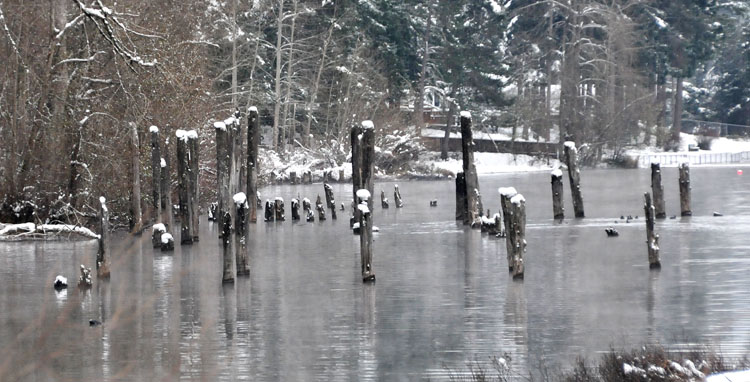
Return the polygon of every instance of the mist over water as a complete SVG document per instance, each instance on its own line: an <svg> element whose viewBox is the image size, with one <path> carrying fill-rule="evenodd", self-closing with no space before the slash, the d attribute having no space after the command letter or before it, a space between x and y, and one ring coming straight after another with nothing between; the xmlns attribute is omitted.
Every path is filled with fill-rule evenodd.
<svg viewBox="0 0 750 382"><path fill-rule="evenodd" d="M345 202L348 212L337 211L338 220L291 222L290 199L324 197L323 185L273 186L261 189L262 199L280 196L286 200L287 222L252 224L249 243L251 276L237 278L235 284L221 285L221 256L216 225L201 220L200 242L165 254L152 248L149 232L138 238L122 233L114 234L111 281L95 281L92 289L80 292L75 286L79 264L94 265L96 242L0 242L0 360L0 375L29 380L277 380L405 380L445 378L448 369L460 369L472 360L489 363L489 357L510 354L517 370L537 367L539 360L568 367L579 355L591 358L611 347L626 348L656 342L676 348L696 343L712 345L727 356L742 356L750 345L750 210L750 180L732 168L692 168L693 217L659 220L662 270L648 271L642 194L650 189L649 170L590 170L581 172L586 218L553 222L549 173L492 175L480 179L485 209L499 210L498 186L513 186L527 198L527 247L525 281L513 282L508 275L504 241L465 227L454 221L454 183L450 181L398 182L406 206L399 210L393 204L393 182L376 183L374 223L381 231L374 236L375 284L363 285L359 273L359 240L348 228L351 185L333 185L338 204ZM668 215L679 215L677 169L665 168L663 174ZM58 293L51 286L57 274L67 276L71 287ZM381 210L378 195L383 188L391 201L391 209ZM567 176L565 182L566 216L573 213ZM603 230L610 225L618 229L621 236L608 239ZM629 224L618 218L622 215L639 216ZM102 320L102 326L89 327L88 319ZM430 199L438 199L438 207L429 207ZM723 212L723 217L711 217L713 211Z"/></svg>

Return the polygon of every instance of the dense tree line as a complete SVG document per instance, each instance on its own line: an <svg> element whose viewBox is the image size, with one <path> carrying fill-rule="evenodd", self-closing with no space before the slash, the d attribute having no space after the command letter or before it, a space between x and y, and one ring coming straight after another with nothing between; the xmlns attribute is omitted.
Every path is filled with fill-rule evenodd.
<svg viewBox="0 0 750 382"><path fill-rule="evenodd" d="M388 131L399 130L417 134L424 125L422 110L429 105L451 117L461 110L474 110L477 129L512 126L514 139L560 140L566 136L590 147L584 154L588 160L600 160L603 153L639 142L673 146L683 116L750 125L748 10L743 2L716 0L266 0L127 1L96 0L0 1L0 54L6 62L0 69L0 197L4 203L29 200L65 215L74 210L81 216L93 211L88 205L100 194L108 194L115 210L128 210L129 157L139 154L148 177L148 144L131 148L128 125L135 122L144 138L150 125L159 126L164 140L178 129L199 129L203 142L202 169L210 186L213 154L211 122L256 104L269 131L266 145L280 154L299 147L328 154L335 163L345 160L348 129L355 122L369 118Z"/></svg>

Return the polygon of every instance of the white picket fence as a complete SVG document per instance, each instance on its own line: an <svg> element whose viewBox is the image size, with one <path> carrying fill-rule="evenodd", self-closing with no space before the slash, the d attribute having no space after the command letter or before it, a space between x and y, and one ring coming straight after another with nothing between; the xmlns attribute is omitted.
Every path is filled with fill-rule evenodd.
<svg viewBox="0 0 750 382"><path fill-rule="evenodd" d="M705 152L679 153L664 153L642 154L638 156L638 167L648 167L652 163L658 163L663 166L678 165L686 162L692 165L713 164L750 163L750 151L734 153L722 152L717 153Z"/></svg>

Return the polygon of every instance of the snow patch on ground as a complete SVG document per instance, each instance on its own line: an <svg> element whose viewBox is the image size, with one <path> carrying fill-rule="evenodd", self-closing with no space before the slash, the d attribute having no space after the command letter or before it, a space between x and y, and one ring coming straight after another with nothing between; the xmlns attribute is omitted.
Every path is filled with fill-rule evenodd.
<svg viewBox="0 0 750 382"><path fill-rule="evenodd" d="M535 157L521 154L517 155L506 153L490 153L478 152L474 154L475 166L479 175L516 172L550 171L560 166L559 161L552 159L548 161ZM459 172L463 172L463 159L451 158L445 161L439 159L439 153L434 153L430 156L437 159L427 159L421 162L427 167L438 173L447 172L454 176Z"/></svg>

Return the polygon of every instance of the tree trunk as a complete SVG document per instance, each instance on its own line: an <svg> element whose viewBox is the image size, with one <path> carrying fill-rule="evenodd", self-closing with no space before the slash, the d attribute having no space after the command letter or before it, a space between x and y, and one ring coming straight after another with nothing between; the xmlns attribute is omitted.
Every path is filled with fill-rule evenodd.
<svg viewBox="0 0 750 382"><path fill-rule="evenodd" d="M448 160L448 154L450 137L450 133L452 128L454 115L456 111L456 103L448 101L450 104L446 118L446 125L443 139L441 143L441 160Z"/></svg>
<svg viewBox="0 0 750 382"><path fill-rule="evenodd" d="M108 258L110 254L110 243L109 220L109 214L108 209L106 206L106 199L102 196L100 199L100 209L99 213L100 231L100 237L98 241L99 245L96 262L97 274L99 278L110 278L110 270Z"/></svg>
<svg viewBox="0 0 750 382"><path fill-rule="evenodd" d="M574 214L576 218L581 218L585 217L582 195L580 185L580 171L578 168L577 149L575 143L571 141L567 141L564 145L564 151L565 159L568 170L569 178L574 209Z"/></svg>
<svg viewBox="0 0 750 382"><path fill-rule="evenodd" d="M160 164L162 167L160 171L161 179L161 209L162 213L161 218L161 222L166 225L166 233L171 233L174 227L173 206L171 195L171 176L170 172L171 164L170 154L168 138L165 144L165 156Z"/></svg>
<svg viewBox="0 0 750 382"><path fill-rule="evenodd" d="M248 207L247 198L244 193L239 193L234 196L234 203L236 219L234 228L235 232L236 269L237 275L249 275L250 273L247 244L249 239L249 225L247 221L247 215Z"/></svg>
<svg viewBox="0 0 750 382"><path fill-rule="evenodd" d="M351 129L350 135L351 143L352 180L353 188L352 210L353 214L350 224L350 226L355 222L359 222L359 211L357 208L357 190L362 189L363 188L361 178L361 162L362 158L361 141L360 136L363 132L361 126L355 124Z"/></svg>
<svg viewBox="0 0 750 382"><path fill-rule="evenodd" d="M214 124L216 136L217 163L216 168L218 207L218 211L219 221L224 225L223 218L225 214L230 214L231 204L232 190L230 186L231 170L231 164L233 155L232 150L231 127L222 122L218 122ZM220 235L223 235L223 230L219 230Z"/></svg>
<svg viewBox="0 0 750 382"><path fill-rule="evenodd" d="M132 175L132 201L133 222L132 233L141 234L143 228L141 208L140 170L139 147L139 142L136 124L131 122L130 124L131 136L131 145Z"/></svg>
<svg viewBox="0 0 750 382"><path fill-rule="evenodd" d="M194 242L199 241L199 196L199 140L197 132L195 130L191 130L188 135L188 145L189 167L188 171L189 175L190 195L190 203L191 233Z"/></svg>
<svg viewBox="0 0 750 382"><path fill-rule="evenodd" d="M416 96L414 102L414 121L416 129L416 133L417 137L421 137L421 132L424 127L424 112L423 108L427 73L427 67L429 63L429 41L431 30L432 17L428 10L427 19L427 23L423 37L424 47L420 76Z"/></svg>
<svg viewBox="0 0 750 382"><path fill-rule="evenodd" d="M278 0L277 32L276 55L275 87L274 90L274 115L272 131L272 140L271 147L274 149L278 149L279 127L280 107L281 97L281 69L282 65L281 58L282 49L283 15L284 15L283 8L284 0Z"/></svg>
<svg viewBox="0 0 750 382"><path fill-rule="evenodd" d="M456 174L456 209L455 216L457 221L464 221L467 219L466 216L468 209L466 193L465 173L461 172Z"/></svg>
<svg viewBox="0 0 750 382"><path fill-rule="evenodd" d="M223 270L222 283L234 283L234 263L235 257L233 251L233 241L231 231L232 233L232 218L230 212L224 212L221 218L221 235L223 255Z"/></svg>
<svg viewBox="0 0 750 382"><path fill-rule="evenodd" d="M680 196L681 212L681 216L692 216L691 205L691 198L690 175L690 169L688 163L682 163L679 167L679 182Z"/></svg>
<svg viewBox="0 0 750 382"><path fill-rule="evenodd" d="M659 163L651 163L651 185L655 212L655 216L657 219L666 218L664 195L664 189L662 183L661 171Z"/></svg>

